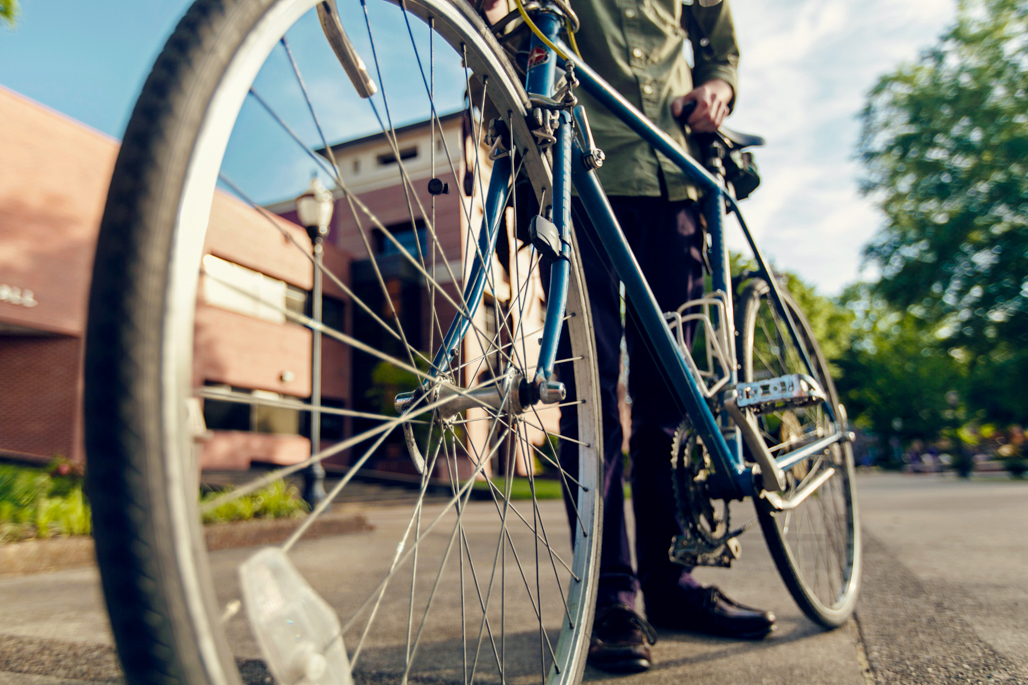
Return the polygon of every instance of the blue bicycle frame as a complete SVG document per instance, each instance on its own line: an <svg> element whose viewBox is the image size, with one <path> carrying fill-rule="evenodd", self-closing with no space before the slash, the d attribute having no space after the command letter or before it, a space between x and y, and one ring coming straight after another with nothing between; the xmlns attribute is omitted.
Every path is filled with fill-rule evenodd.
<svg viewBox="0 0 1028 685"><path fill-rule="evenodd" d="M570 196L572 182L634 308L683 417L688 415L715 463L716 493L729 500L760 494L753 467L746 464L740 430L725 411L719 421L701 392L639 266L594 172L583 163L583 149L573 137L570 114L561 110L553 152L553 221L559 230L565 257L570 249ZM726 293L725 320L718 323L727 329L727 340L735 340L729 253L724 240L725 208L734 213L757 262L759 275L769 284L772 303L789 328L811 376L817 375L768 265L748 229L735 202L720 182L585 64L571 58L581 86L650 145L675 163L704 192L701 207L711 239L713 291ZM479 250L465 286L465 301L471 303L480 300L487 273L478 256L492 254L509 192L510 156L496 160L484 207L483 227L479 235ZM534 382L547 382L552 374L566 301L570 265L567 259L552 260L545 327ZM553 95L557 62L554 52L533 34L532 51L545 50L547 59L534 60L525 77L528 94ZM825 409L836 427L835 434L812 445L775 457L775 462L786 471L811 453L812 448L822 449L845 438L844 427L839 428L835 407L826 401ZM548 39L570 55L557 38L562 22L558 15L545 10L536 15L537 26ZM435 362L439 369L466 331L469 322L461 317L450 330ZM738 384L737 367L733 360L728 388Z"/></svg>

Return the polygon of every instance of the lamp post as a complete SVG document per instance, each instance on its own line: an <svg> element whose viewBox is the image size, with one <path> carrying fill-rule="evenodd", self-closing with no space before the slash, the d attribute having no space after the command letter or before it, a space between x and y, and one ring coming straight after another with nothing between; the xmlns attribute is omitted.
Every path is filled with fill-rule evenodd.
<svg viewBox="0 0 1028 685"><path fill-rule="evenodd" d="M328 233L334 206L334 196L318 181L316 174L312 179L310 188L296 200L298 220L306 229L312 241L314 264L312 319L320 324L322 320L322 307L324 238ZM320 452L321 364L321 331L316 327L312 332L312 381L310 421L311 456ZM324 486L325 471L319 460L304 470L304 486L303 497L313 508L327 497Z"/></svg>

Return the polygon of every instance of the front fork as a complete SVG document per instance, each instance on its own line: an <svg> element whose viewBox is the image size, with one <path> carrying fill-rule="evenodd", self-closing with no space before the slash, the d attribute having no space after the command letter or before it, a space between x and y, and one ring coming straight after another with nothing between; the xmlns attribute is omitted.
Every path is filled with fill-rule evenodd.
<svg viewBox="0 0 1028 685"><path fill-rule="evenodd" d="M553 404L565 399L564 385L552 380L558 344L564 320L570 271L570 226L572 133L571 116L567 110L558 111L553 150L553 189L551 194L541 193L551 204L540 207L541 218L551 212L559 247L549 260L550 276L545 319L536 371L532 379L525 378L514 369L489 384L470 390L463 389L458 379L444 377L451 359L467 334L487 284L490 259L505 223L505 206L514 188L509 187L514 154L497 158L494 163L485 203L477 250L463 293L468 310L455 318L433 360L432 369L433 380L423 382L417 390L397 395L394 404L399 414L417 410L421 404L431 403L440 418L446 419L467 408L480 407L515 413L522 412L537 404ZM533 35L527 78L528 92L551 94L554 88L556 59L552 51ZM404 431L409 454L417 471L423 475L426 465L414 438L411 425L405 422ZM560 26L560 18L545 11L537 19L538 25L551 40L556 39ZM548 119L549 112L542 112L544 121Z"/></svg>

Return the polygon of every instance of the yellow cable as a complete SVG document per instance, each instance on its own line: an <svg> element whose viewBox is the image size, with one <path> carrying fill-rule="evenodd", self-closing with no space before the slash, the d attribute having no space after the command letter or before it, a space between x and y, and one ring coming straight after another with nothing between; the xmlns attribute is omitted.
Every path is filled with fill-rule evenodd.
<svg viewBox="0 0 1028 685"><path fill-rule="evenodd" d="M570 23L568 23L567 30L570 44L573 50L577 56L581 59L581 54L578 48L575 37L575 32L571 30Z"/></svg>
<svg viewBox="0 0 1028 685"><path fill-rule="evenodd" d="M545 45L556 53L560 57L566 61L572 61L568 55L561 50L543 34L536 24L531 19L528 15L521 0L515 0L516 5L525 23L530 29ZM573 32L568 29L570 41L576 54L578 54Z"/></svg>

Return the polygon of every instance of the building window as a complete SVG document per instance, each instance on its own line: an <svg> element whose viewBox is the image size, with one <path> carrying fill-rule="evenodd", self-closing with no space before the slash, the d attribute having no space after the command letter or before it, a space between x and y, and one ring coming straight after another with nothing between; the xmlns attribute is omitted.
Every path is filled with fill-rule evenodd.
<svg viewBox="0 0 1028 685"><path fill-rule="evenodd" d="M307 296L304 290L245 267L208 254L203 258L203 298L207 304L281 324L286 321L286 312L304 313Z"/></svg>
<svg viewBox="0 0 1028 685"><path fill-rule="evenodd" d="M322 323L327 327L335 331L346 332L345 319L345 301L334 297L324 296L322 302Z"/></svg>
<svg viewBox="0 0 1028 685"><path fill-rule="evenodd" d="M397 162L397 158L393 151L378 155L377 158L377 162L379 166L386 166ZM418 154L418 149L416 145L399 150L399 160L406 160L416 157Z"/></svg>
<svg viewBox="0 0 1028 685"><path fill-rule="evenodd" d="M352 163L353 172L355 175L360 173L360 160L358 159L354 159Z"/></svg>
<svg viewBox="0 0 1028 685"><path fill-rule="evenodd" d="M209 399L203 399L203 411L204 421L208 430L231 431L250 431L252 408L250 404ZM250 389L233 387L207 382L207 390L221 390L227 393L231 392L250 393Z"/></svg>
<svg viewBox="0 0 1028 685"><path fill-rule="evenodd" d="M270 434L295 435L300 433L301 423L301 411L296 409L205 398L203 406L203 413L206 426L209 430L252 432ZM275 392L237 387L207 382L206 389L231 393L249 395L258 400L263 399L273 401L294 400Z"/></svg>
<svg viewBox="0 0 1028 685"><path fill-rule="evenodd" d="M321 440L335 442L343 440L346 436L346 417L332 413L322 413L320 417L321 433ZM346 409L346 404L344 400L323 397L321 403L323 407L331 409ZM305 412L305 416L303 420L303 428L304 434L309 436L310 414Z"/></svg>
<svg viewBox="0 0 1028 685"><path fill-rule="evenodd" d="M423 219L417 219L413 224L409 221L385 227L388 231L403 248L416 259L419 255L418 244L421 248L421 254L426 255L430 254L425 223ZM383 256L394 254L401 254L395 242L391 241L382 231L375 231L377 253Z"/></svg>

